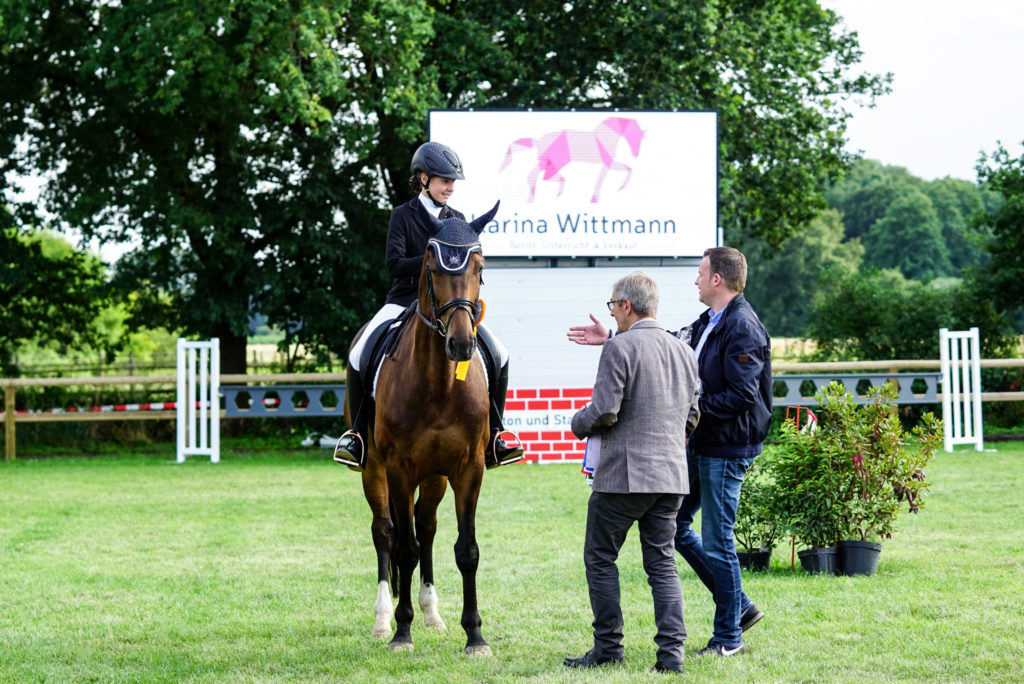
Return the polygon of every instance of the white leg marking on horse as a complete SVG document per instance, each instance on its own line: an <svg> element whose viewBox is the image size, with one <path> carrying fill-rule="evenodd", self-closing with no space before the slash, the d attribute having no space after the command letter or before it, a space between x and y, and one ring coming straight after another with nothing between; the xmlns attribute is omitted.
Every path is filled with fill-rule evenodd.
<svg viewBox="0 0 1024 684"><path fill-rule="evenodd" d="M373 637L386 638L392 634L391 623L394 613L394 609L388 581L381 581L378 585L376 600L374 606L375 623L371 633Z"/></svg>
<svg viewBox="0 0 1024 684"><path fill-rule="evenodd" d="M433 585L428 583L422 583L419 593L419 604L424 616L425 625L440 630L446 630L446 625L440 616L438 610L438 606L439 602L436 591Z"/></svg>

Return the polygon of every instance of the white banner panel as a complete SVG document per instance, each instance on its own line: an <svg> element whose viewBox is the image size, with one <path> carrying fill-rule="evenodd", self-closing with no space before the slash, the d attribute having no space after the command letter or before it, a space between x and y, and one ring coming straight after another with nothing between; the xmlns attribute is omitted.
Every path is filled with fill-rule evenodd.
<svg viewBox="0 0 1024 684"><path fill-rule="evenodd" d="M664 257L701 256L706 247L717 243L717 115L713 112L596 111L574 112L488 111L431 111L429 121L431 140L452 146L462 160L467 179L458 182L451 203L471 219L486 212L500 199L499 215L485 228L482 238L484 254L498 257Z"/></svg>

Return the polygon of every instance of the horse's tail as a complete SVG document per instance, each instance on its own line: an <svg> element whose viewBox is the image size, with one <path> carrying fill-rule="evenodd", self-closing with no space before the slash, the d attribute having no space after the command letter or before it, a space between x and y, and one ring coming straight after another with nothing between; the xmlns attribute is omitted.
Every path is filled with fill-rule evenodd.
<svg viewBox="0 0 1024 684"><path fill-rule="evenodd" d="M399 593L398 580L399 567L396 558L395 547L397 539L397 535L391 533L389 547L389 576L392 596L397 598ZM397 517L397 513L394 501L389 493L388 499L389 515L393 524Z"/></svg>
<svg viewBox="0 0 1024 684"><path fill-rule="evenodd" d="M519 149L525 149L532 148L534 144L534 140L531 138L521 138L516 140L509 146L505 157L499 170L499 172L504 170L511 162L513 153L519 151Z"/></svg>

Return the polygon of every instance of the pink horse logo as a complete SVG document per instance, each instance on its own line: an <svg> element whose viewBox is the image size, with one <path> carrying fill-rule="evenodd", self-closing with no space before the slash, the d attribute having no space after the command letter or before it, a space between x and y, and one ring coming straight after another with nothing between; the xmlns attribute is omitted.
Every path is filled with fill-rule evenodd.
<svg viewBox="0 0 1024 684"><path fill-rule="evenodd" d="M511 162L513 154L523 148L536 148L538 163L528 174L529 192L528 201L534 202L538 175L543 170L543 180L557 180L559 184L558 197L562 194L566 182L560 171L569 163L574 161L602 165L591 199L592 204L598 202L600 190L609 170L625 171L626 176L619 190L623 189L629 182L632 172L631 167L614 159L616 148L620 138L625 138L634 157L638 156L644 133L633 118L611 117L604 120L595 131L565 130L549 133L540 138L522 138L515 140L509 147L499 172L503 171Z"/></svg>

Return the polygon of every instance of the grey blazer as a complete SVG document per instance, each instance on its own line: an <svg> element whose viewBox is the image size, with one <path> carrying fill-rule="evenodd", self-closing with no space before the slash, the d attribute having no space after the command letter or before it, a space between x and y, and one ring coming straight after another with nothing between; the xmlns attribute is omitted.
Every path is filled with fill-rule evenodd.
<svg viewBox="0 0 1024 684"><path fill-rule="evenodd" d="M637 322L626 332L612 337L603 346L591 403L574 415L570 424L573 432L579 439L600 432L602 443L600 461L594 476L593 491L609 493L650 493L689 494L685 445L685 434L695 426L700 415L698 406L699 388L696 356L691 348L673 335L654 319L648 318Z"/></svg>

